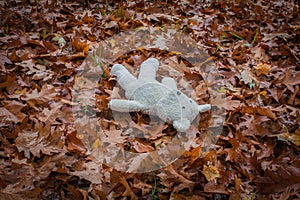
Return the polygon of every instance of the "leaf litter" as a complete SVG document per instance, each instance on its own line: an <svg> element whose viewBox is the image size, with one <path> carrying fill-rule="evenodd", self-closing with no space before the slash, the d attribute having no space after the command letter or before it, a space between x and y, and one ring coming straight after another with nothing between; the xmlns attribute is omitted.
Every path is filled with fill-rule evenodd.
<svg viewBox="0 0 300 200"><path fill-rule="evenodd" d="M15 1L1 2L0 57L0 117L0 157L0 196L9 199L190 199L298 199L300 191L299 139L300 131L300 117L299 18L299 6L296 1L205 1L201 3L194 1L78 1ZM95 98L97 103L95 108L86 106L81 103L91 101L89 94L80 102L72 102L72 92L76 71L88 55L91 48L96 48L98 43L117 34L140 26L163 30L169 28L189 35L194 39L196 44L209 53L218 68L218 72L225 81L220 91L226 96L226 104L216 97L216 110L226 110L226 119L221 133L212 151L207 145L217 127L220 116L213 116L212 130L206 130L208 116L202 116L199 130L190 150L186 152L171 165L166 168L151 172L136 174L119 172L94 159L86 146L89 141L94 150L105 147L107 141L122 145L125 150L132 152L149 152L168 143L175 133L173 128L165 124L158 124L160 131L152 131L148 118L142 113L134 113L130 116L134 122L121 121L121 126L134 128L144 135L144 139L127 137L119 128L119 124L113 120L107 106L109 99L121 95L121 91L114 88L115 82L109 75L109 64L105 63L105 69L97 89ZM202 82L205 71L189 65L179 53L161 50L167 41L162 37L149 49L138 49L125 55L116 57L115 62L122 63L134 72L141 63L149 57L159 57L162 61L162 65L171 66L167 75L175 77L181 72L195 92L192 97L200 103L206 102L210 98L203 89L205 85L212 86L214 77L206 77L208 82ZM85 135L79 135L76 130L91 121L81 116L80 121L74 122L72 111L74 108L83 111L82 116L95 113L99 116L101 120L91 122L105 132L97 134L94 127L87 127ZM149 159L134 161L129 167L134 168L136 162L143 166L152 165ZM194 52L188 52L187 57L193 57ZM113 47L117 41L110 40Z"/></svg>

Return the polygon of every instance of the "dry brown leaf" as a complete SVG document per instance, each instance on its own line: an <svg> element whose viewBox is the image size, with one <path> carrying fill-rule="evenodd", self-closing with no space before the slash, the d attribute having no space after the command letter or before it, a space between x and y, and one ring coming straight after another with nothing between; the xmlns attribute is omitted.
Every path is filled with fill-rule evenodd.
<svg viewBox="0 0 300 200"><path fill-rule="evenodd" d="M88 52L90 47L89 48L89 44L81 41L80 38L81 37L75 37L72 39L72 43L71 44L73 48L75 48L76 51L79 52L87 53Z"/></svg>
<svg viewBox="0 0 300 200"><path fill-rule="evenodd" d="M125 192L121 195L124 196L128 196L133 200L138 199L136 195L134 193L126 180L127 179L123 176L118 177L120 178L120 182L125 188Z"/></svg>
<svg viewBox="0 0 300 200"><path fill-rule="evenodd" d="M12 101L2 101L3 107L0 107L0 118L1 118L0 122L22 122L26 116L27 115L20 110L25 107L25 105L18 101L14 101L14 100Z"/></svg>
<svg viewBox="0 0 300 200"><path fill-rule="evenodd" d="M30 93L28 92L22 97L21 98L27 102L29 106L30 106L35 109L38 110L38 106L49 107L49 102L56 96L56 92L54 87L50 85L44 84L40 92L36 89Z"/></svg>
<svg viewBox="0 0 300 200"><path fill-rule="evenodd" d="M137 138L134 138L136 139L132 142L131 143L133 148L139 153L143 153L152 152L154 149L151 145Z"/></svg>
<svg viewBox="0 0 300 200"><path fill-rule="evenodd" d="M256 113L260 115L269 117L271 119L276 120L277 118L276 114L272 111L273 109L272 107L268 107L252 106L243 106L241 110L243 114L244 113L256 114Z"/></svg>
<svg viewBox="0 0 300 200"><path fill-rule="evenodd" d="M80 168L75 171L70 173L71 174L82 178L90 181L95 184L100 184L104 181L103 179L103 175L100 170L99 171L101 165L99 163L91 162L84 162Z"/></svg>
<svg viewBox="0 0 300 200"><path fill-rule="evenodd" d="M285 74L284 81L283 79L282 83L285 84L290 91L294 92L294 90L293 86L300 84L300 72L298 71L293 73L290 69L287 69Z"/></svg>
<svg viewBox="0 0 300 200"><path fill-rule="evenodd" d="M249 84L256 83L258 82L256 76L248 69L244 69L243 71L242 69L241 75L241 79L245 84Z"/></svg>
<svg viewBox="0 0 300 200"><path fill-rule="evenodd" d="M210 181L215 180L220 177L220 173L216 167L212 165L204 165L203 168L203 173L207 180Z"/></svg>
<svg viewBox="0 0 300 200"><path fill-rule="evenodd" d="M134 177L134 182L133 187L136 188L140 189L142 192L142 196L144 196L150 192L153 188L153 185L149 184L146 183L140 180L139 177Z"/></svg>
<svg viewBox="0 0 300 200"><path fill-rule="evenodd" d="M197 147L191 150L185 152L184 155L186 157L190 157L191 161L196 161L194 160L198 159L202 152L202 147L200 146Z"/></svg>
<svg viewBox="0 0 300 200"><path fill-rule="evenodd" d="M206 200L205 196L193 195L192 196L183 194L173 193L172 193L170 197L170 200Z"/></svg>
<svg viewBox="0 0 300 200"><path fill-rule="evenodd" d="M67 146L69 151L74 152L78 152L83 153L87 151L86 147L85 146L81 140L80 140L76 134L76 132L72 132L67 135Z"/></svg>
<svg viewBox="0 0 300 200"><path fill-rule="evenodd" d="M257 76L260 76L261 74L266 75L268 74L271 68L271 65L264 63L260 63L257 65L253 67L257 70L256 71Z"/></svg>
<svg viewBox="0 0 300 200"><path fill-rule="evenodd" d="M16 139L16 144L19 152L25 151L24 152L26 158L30 158L30 152L33 156L38 157L42 156L41 155L41 154L50 155L61 152L63 148L64 144L64 143L61 137L61 133L56 131L51 132L50 129L50 125L49 123L45 125L39 124L36 126L36 130L30 131L25 131L25 130L20 133Z"/></svg>
<svg viewBox="0 0 300 200"><path fill-rule="evenodd" d="M195 185L195 182L191 181L187 179L183 176L182 175L175 171L174 167L171 165L170 164L167 168L168 170L172 175L173 176L178 180L180 181L180 184L179 185L175 187L174 192L178 192L186 188L188 188L190 192L191 192Z"/></svg>
<svg viewBox="0 0 300 200"><path fill-rule="evenodd" d="M268 136L271 137L277 137L279 141L280 140L290 142L291 142L297 146L300 146L300 129L298 129L294 132L296 133L289 133L289 132L278 134Z"/></svg>

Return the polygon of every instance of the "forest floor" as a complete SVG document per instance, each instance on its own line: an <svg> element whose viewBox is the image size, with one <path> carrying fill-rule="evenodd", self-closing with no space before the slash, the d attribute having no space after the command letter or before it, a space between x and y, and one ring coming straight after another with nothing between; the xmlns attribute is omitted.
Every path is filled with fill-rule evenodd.
<svg viewBox="0 0 300 200"><path fill-rule="evenodd" d="M300 199L300 20L298 0L216 1L166 1L146 0L126 1L12 0L0 2L0 145L0 199L175 199L213 199L217 200L234 199ZM116 113L108 109L108 102L113 98L121 98L122 92L109 72L113 63L121 63L136 75L141 63L149 57L155 57L160 61L161 67L158 76L168 75L177 80L179 89L192 88L191 97L200 104L212 103L212 110L201 115L199 124L187 133L194 137L187 149L174 146L177 157L169 165L157 168L154 152L150 157L132 160L124 158L131 153L135 155L163 150L178 134L170 123L161 124L159 130L150 131L151 117L141 112L130 113L131 122L115 120ZM118 152L115 162L124 170L117 170L109 158ZM130 129L140 133L144 137L130 137ZM163 49L159 46L165 42L171 49ZM83 89L91 85L93 95ZM153 39L151 48L144 36ZM88 78L96 74L97 81ZM199 56L202 64L195 62ZM195 48L201 49L202 53L196 52Z"/></svg>

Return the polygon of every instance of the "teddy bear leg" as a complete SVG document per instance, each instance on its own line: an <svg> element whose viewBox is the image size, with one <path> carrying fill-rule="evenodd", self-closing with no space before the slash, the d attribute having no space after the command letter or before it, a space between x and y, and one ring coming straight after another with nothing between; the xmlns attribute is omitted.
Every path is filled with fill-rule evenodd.
<svg viewBox="0 0 300 200"><path fill-rule="evenodd" d="M177 90L177 86L175 80L172 78L168 77L164 77L161 82L162 84L170 88L171 89Z"/></svg>
<svg viewBox="0 0 300 200"><path fill-rule="evenodd" d="M155 80L156 78L156 73L158 69L159 63L157 59L153 58L149 58L141 64L140 72L139 75L138 79L141 80L141 79L146 80Z"/></svg>
<svg viewBox="0 0 300 200"><path fill-rule="evenodd" d="M136 101L132 100L116 99L114 99L109 102L108 107L112 110L120 112L131 112L143 110L145 109L145 106L142 104Z"/></svg>
<svg viewBox="0 0 300 200"><path fill-rule="evenodd" d="M173 125L176 130L180 132L183 132L189 129L190 125L191 125L189 120L188 120L184 118L184 119L177 120L173 121Z"/></svg>

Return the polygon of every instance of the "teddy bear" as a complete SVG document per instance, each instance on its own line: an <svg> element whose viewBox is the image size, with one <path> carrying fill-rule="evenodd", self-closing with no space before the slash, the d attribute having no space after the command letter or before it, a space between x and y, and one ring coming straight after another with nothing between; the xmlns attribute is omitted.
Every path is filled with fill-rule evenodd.
<svg viewBox="0 0 300 200"><path fill-rule="evenodd" d="M207 104L199 105L193 100L177 89L176 81L170 77L164 77L159 83L156 79L156 75L159 65L159 61L155 58L149 58L141 64L140 72L138 78L134 77L122 64L114 64L110 72L110 76L115 76L118 83L125 92L125 97L128 99L114 99L110 100L108 107L112 110L120 112L130 112L141 111L148 114L157 116L162 120L173 124L173 126L177 131L182 132L188 130L192 122L200 112L205 112L211 109L211 105Z"/></svg>

